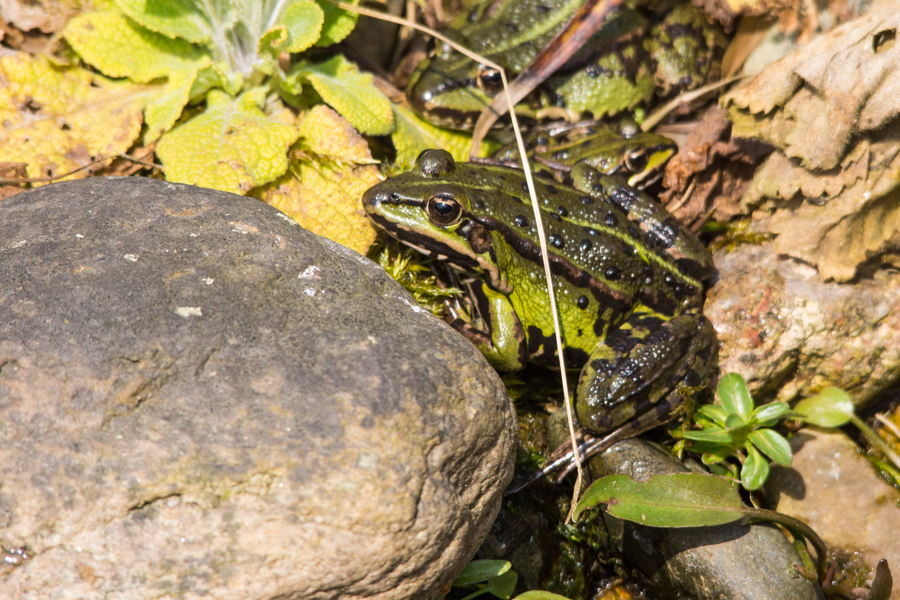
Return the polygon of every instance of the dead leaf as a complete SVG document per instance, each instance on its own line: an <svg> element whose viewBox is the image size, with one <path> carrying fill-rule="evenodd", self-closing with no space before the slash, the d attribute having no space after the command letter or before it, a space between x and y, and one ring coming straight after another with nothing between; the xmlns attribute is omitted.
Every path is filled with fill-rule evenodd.
<svg viewBox="0 0 900 600"><path fill-rule="evenodd" d="M44 33L54 33L60 31L70 17L84 8L84 4L91 5L77 0L0 0L0 16L5 23L9 23L22 32L37 29Z"/></svg>
<svg viewBox="0 0 900 600"><path fill-rule="evenodd" d="M740 213L740 200L753 175L760 160L772 149L760 142L731 138L731 123L725 120L723 110L713 106L704 115L700 123L692 127L678 154L668 162L663 184L667 189L659 199L682 221L692 223L708 212L711 207L716 206L715 218L724 221Z"/></svg>
<svg viewBox="0 0 900 600"><path fill-rule="evenodd" d="M873 11L826 34L769 67L752 80L723 97L721 105L728 109L728 116L734 123L734 136L762 139L784 150L786 156L800 159L805 168L827 170L836 167L845 155L855 133L873 130L900 114L900 71L895 67L900 61L900 45L894 42L900 23L900 13L886 8Z"/></svg>
<svg viewBox="0 0 900 600"><path fill-rule="evenodd" d="M779 234L775 242L777 251L803 260L817 267L821 276L841 282L850 280L857 276L862 265L896 264L900 253L900 122L894 122L872 139L861 139L847 155L841 165L829 171L811 171L803 168L796 159L789 159L779 152L774 153L758 171L743 200L743 209L773 211L771 218L761 220L754 228Z"/></svg>
<svg viewBox="0 0 900 600"><path fill-rule="evenodd" d="M27 164L22 162L2 162L0 165L0 200L10 197L24 190L24 184L15 183L15 181L23 180L27 178Z"/></svg>
<svg viewBox="0 0 900 600"><path fill-rule="evenodd" d="M761 219L753 229L777 234L776 250L814 265L825 280L848 281L860 275L860 268L895 263L900 255L900 118L900 72L895 68L900 60L900 46L896 42L900 13L885 5L824 35L764 70L759 76L725 96L721 103L734 123L734 135L763 139L779 147L758 170L742 198L740 210Z"/></svg>
<svg viewBox="0 0 900 600"><path fill-rule="evenodd" d="M892 158L898 150L897 140L883 140L873 145L868 140L862 139L847 155L839 166L827 171L811 171L803 168L797 159L790 159L780 152L775 152L759 169L742 201L744 213L761 208L778 208L798 195L820 204L841 194L845 188L850 187L857 181L869 177L869 164L883 164L885 156Z"/></svg>
<svg viewBox="0 0 900 600"><path fill-rule="evenodd" d="M62 68L52 65L46 58L17 53L0 57L0 161L28 163L28 177L35 179L53 177L88 167L73 174L73 178L85 177L104 166L93 161L127 151L139 134L142 123L142 101L140 92L118 84L98 79L87 70L76 68Z"/></svg>
<svg viewBox="0 0 900 600"><path fill-rule="evenodd" d="M780 31L791 34L801 31L801 35L811 36L819 25L819 11L814 0L692 0L693 4L699 7L712 16L726 27L730 29L737 18L743 16L778 16ZM841 23L853 16L846 0L828 0L828 11L835 23Z"/></svg>
<svg viewBox="0 0 900 600"><path fill-rule="evenodd" d="M758 16L748 16L741 19L740 23L723 56L721 65L722 79L726 79L740 71L749 56L767 34L773 23L772 17L763 15Z"/></svg>

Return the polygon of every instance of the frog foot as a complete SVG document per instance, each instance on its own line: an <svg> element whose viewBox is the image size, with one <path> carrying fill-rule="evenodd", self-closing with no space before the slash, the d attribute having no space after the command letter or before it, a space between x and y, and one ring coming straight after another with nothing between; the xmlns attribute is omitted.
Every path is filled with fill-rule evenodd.
<svg viewBox="0 0 900 600"><path fill-rule="evenodd" d="M617 443L672 420L683 413L685 397L681 389L704 384L714 365L716 338L714 328L703 315L687 313L666 321L647 313L635 313L622 327L611 333L592 355L582 371L577 393L576 412L580 424L589 430L578 432L578 454L581 463ZM562 470L556 481L560 482L577 467L575 455L570 443L565 443L551 453L544 467L514 489L507 490L504 495L512 494L553 473Z"/></svg>
<svg viewBox="0 0 900 600"><path fill-rule="evenodd" d="M635 313L619 328L608 335L592 354L582 371L577 392L576 411L580 424L591 432L606 437L621 430L621 439L633 436L671 420L681 414L684 398L678 388L685 386L694 387L705 383L715 356L716 336L710 321L700 314L688 313L665 320L651 313Z"/></svg>

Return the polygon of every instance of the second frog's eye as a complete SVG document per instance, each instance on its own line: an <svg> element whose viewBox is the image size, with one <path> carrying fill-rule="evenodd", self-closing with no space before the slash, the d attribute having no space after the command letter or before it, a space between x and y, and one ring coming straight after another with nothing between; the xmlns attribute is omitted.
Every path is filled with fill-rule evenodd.
<svg viewBox="0 0 900 600"><path fill-rule="evenodd" d="M643 170L648 165L648 158L646 150L641 148L627 152L625 159L625 166L632 172L637 173Z"/></svg>
<svg viewBox="0 0 900 600"><path fill-rule="evenodd" d="M458 201L450 193L438 191L432 194L426 202L425 209L426 214L431 221L436 225L443 227L449 226L456 223L460 220L462 213L462 207Z"/></svg>
<svg viewBox="0 0 900 600"><path fill-rule="evenodd" d="M477 86L486 93L493 95L497 94L503 88L501 72L493 67L486 66L482 66L477 75L476 80Z"/></svg>

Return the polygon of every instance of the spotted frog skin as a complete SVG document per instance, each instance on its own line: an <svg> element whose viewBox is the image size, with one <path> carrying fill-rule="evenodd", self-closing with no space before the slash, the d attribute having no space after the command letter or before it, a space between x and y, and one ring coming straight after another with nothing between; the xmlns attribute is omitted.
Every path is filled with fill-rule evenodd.
<svg viewBox="0 0 900 600"><path fill-rule="evenodd" d="M703 384L716 358L716 336L710 322L701 314L703 281L714 274L713 260L701 242L648 196L582 163L572 169L574 188L536 177L537 193L548 240L552 279L559 309L567 365L581 369L574 407L581 425L594 434L611 440L631 436L678 416L683 402L679 387ZM373 223L400 241L446 262L468 278L472 310L451 315L451 324L476 344L498 370L517 371L530 361L554 365L557 350L537 233L523 173L515 168L456 162L443 150L428 150L420 156L413 171L393 177L367 190L362 203Z"/></svg>
<svg viewBox="0 0 900 600"><path fill-rule="evenodd" d="M642 188L657 180L661 175L666 163L677 151L677 145L671 139L652 133L642 132L635 124L627 122L615 127L594 121L572 124L557 124L539 127L524 138L525 148L530 161L537 167L546 167L551 175L559 181L571 182L570 171L575 164L585 163L605 174L618 176L634 187ZM520 156L517 144L513 143L498 149L487 162L520 168Z"/></svg>
<svg viewBox="0 0 900 600"><path fill-rule="evenodd" d="M612 13L600 30L564 65L539 88L516 108L517 114L536 119L577 120L583 112L598 118L631 109L650 100L657 93L664 95L700 86L706 81L714 64L714 56L724 44L723 34L709 24L704 15L685 0L633 0ZM490 0L479 5L444 32L450 38L506 69L511 79L524 70L536 56L566 24L581 4L581 0ZM420 64L409 81L406 95L414 109L433 124L458 129L471 129L481 112L502 89L500 74L494 69L465 57L444 43L438 43L428 58Z"/></svg>

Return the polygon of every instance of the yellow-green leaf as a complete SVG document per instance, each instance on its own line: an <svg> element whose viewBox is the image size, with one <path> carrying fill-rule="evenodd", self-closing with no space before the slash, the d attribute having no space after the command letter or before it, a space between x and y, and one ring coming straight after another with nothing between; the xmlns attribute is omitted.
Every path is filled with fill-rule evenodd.
<svg viewBox="0 0 900 600"><path fill-rule="evenodd" d="M165 77L171 77L174 72L184 70L198 70L212 62L208 52L183 40L170 38L143 28L116 12L82 14L69 22L61 34L71 47L88 63L109 77L126 77L137 83L144 83Z"/></svg>
<svg viewBox="0 0 900 600"><path fill-rule="evenodd" d="M210 17L200 10L197 2L190 0L116 0L116 4L129 17L148 29L172 38L177 37L195 43L207 43L211 41L214 32L223 32L234 26L237 15L231 2L216 2L218 10L213 16L217 20L214 24L210 22Z"/></svg>
<svg viewBox="0 0 900 600"><path fill-rule="evenodd" d="M18 53L0 58L0 162L26 162L28 178L37 178L62 174L90 164L92 160L127 151L139 135L142 122L141 112L144 93L131 86L124 86L96 79L84 69L55 67L42 57ZM71 178L85 177L93 170L103 168L102 164L75 174Z"/></svg>
<svg viewBox="0 0 900 600"><path fill-rule="evenodd" d="M421 119L408 109L395 104L393 108L395 121L395 127L391 137L396 153L395 168L399 170L408 170L412 168L418 155L425 149L443 149L449 151L455 160L460 161L466 160L471 144L472 139L470 134L439 128L432 125Z"/></svg>
<svg viewBox="0 0 900 600"><path fill-rule="evenodd" d="M393 119L390 101L372 84L372 74L361 74L356 67L341 55L337 55L331 59L316 65L305 63L300 64L287 76L288 80L298 78L308 81L325 102L331 106L362 133L372 135L386 135L393 130Z"/></svg>
<svg viewBox="0 0 900 600"><path fill-rule="evenodd" d="M358 18L358 14L350 12L336 6L326 0L317 0L317 2L322 9L325 17L320 39L316 42L316 46L323 47L338 43L344 39L354 28ZM357 5L359 0L351 0L347 3Z"/></svg>
<svg viewBox="0 0 900 600"><path fill-rule="evenodd" d="M309 1L292 3L284 12L281 22L264 33L258 41L258 53L269 52L276 54L280 52L296 53L310 48L319 38L325 17L323 10L315 2Z"/></svg>
<svg viewBox="0 0 900 600"><path fill-rule="evenodd" d="M287 151L298 135L297 129L266 116L260 109L265 100L265 89L250 90L235 100L220 90L213 90L207 95L207 111L178 126L163 136L157 146L157 154L164 166L167 180L238 193L245 193L253 188L275 180L285 172L288 166Z"/></svg>
<svg viewBox="0 0 900 600"><path fill-rule="evenodd" d="M290 172L275 182L255 191L253 195L274 206L306 228L364 254L374 240L375 232L365 216L361 202L362 193L380 180L379 169L375 165L365 141L350 124L328 107L320 105L312 109L297 126L302 137L296 147L298 158L292 162Z"/></svg>

